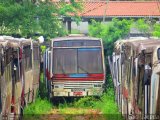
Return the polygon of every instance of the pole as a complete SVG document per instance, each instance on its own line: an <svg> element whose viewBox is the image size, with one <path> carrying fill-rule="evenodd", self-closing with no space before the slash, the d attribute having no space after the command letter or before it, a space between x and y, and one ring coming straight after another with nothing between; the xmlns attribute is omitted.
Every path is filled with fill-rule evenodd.
<svg viewBox="0 0 160 120"><path fill-rule="evenodd" d="M107 8L109 1L110 0L106 0L106 5L103 18L103 22L105 22L106 14Z"/></svg>

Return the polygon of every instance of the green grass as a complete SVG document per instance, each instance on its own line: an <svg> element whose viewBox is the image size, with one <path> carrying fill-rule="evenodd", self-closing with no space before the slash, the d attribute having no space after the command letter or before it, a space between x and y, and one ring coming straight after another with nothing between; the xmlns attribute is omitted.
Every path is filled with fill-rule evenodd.
<svg viewBox="0 0 160 120"><path fill-rule="evenodd" d="M44 100L40 98L37 98L35 102L30 104L29 106L25 107L24 112L24 119L26 120L31 119L29 120L39 119L37 118L41 117L41 115L47 114L52 108L53 105L47 100L44 99Z"/></svg>
<svg viewBox="0 0 160 120"><path fill-rule="evenodd" d="M114 100L114 94L112 89L110 89L109 91L102 96L100 101L95 102L95 104L94 108L96 108L102 111L102 112L106 117L108 120L122 120L121 114L118 110L118 107Z"/></svg>
<svg viewBox="0 0 160 120"><path fill-rule="evenodd" d="M91 109L100 111L96 113L101 113L103 114L99 116L103 116L108 120L123 120L122 116L121 118L121 114L118 110L118 107L116 103L115 102L114 96L114 92L113 88L106 87L109 88L105 91L108 91L102 95L102 96L98 98L94 97L85 97L78 99L79 98L74 99L74 102L72 102L68 103L64 98L64 103L60 103L58 106L59 114L68 114L65 116L66 120L72 119L72 115L76 115L81 114L85 115L91 113L87 113L87 108L88 110ZM49 114L49 112L51 112L53 104L50 103L46 98L46 94L45 83L43 80L43 74L41 74L40 88L39 95L38 99L33 103L26 107L25 106L24 113L24 120L34 120L39 119L45 114ZM109 78L107 83L112 83L111 78ZM112 86L111 84L109 85Z"/></svg>
<svg viewBox="0 0 160 120"><path fill-rule="evenodd" d="M73 105L74 107L79 108L94 108L95 104L96 101L97 103L97 99L93 97L84 97L80 99L79 100L74 102Z"/></svg>
<svg viewBox="0 0 160 120"><path fill-rule="evenodd" d="M97 109L102 112L102 113L107 120L123 120L122 116L121 118L121 114L118 110L118 107L114 100L114 93L113 89L109 89L106 93L102 94L104 95L99 98L101 99L98 99L94 97L86 97L82 98L79 100L74 102L74 106L76 107L83 108L88 108Z"/></svg>

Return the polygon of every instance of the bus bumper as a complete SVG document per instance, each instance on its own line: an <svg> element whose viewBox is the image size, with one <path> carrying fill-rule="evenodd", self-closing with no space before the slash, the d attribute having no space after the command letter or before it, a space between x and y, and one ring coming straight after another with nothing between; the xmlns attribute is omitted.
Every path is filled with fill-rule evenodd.
<svg viewBox="0 0 160 120"><path fill-rule="evenodd" d="M86 90L88 89L78 90L78 91L73 89L69 89L57 90L59 89L55 90L55 88L52 92L53 96L58 96L56 97L65 96L65 97L69 96L67 97L72 96L70 97L74 96L78 96L76 97L81 96L101 96L103 93L103 89L90 89Z"/></svg>

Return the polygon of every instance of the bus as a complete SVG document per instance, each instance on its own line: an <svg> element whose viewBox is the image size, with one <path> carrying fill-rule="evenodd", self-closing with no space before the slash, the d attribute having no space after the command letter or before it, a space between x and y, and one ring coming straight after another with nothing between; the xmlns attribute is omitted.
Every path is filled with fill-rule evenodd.
<svg viewBox="0 0 160 120"><path fill-rule="evenodd" d="M147 38L143 39L137 38L133 39L120 40L115 43L115 48L113 54L109 60L113 81L114 83L116 100L118 104L119 108L122 113L123 116L127 119L159 119L160 105L159 103L160 99L160 87L159 76L160 70L159 66L160 66L159 62L160 58L160 41L159 39Z"/></svg>
<svg viewBox="0 0 160 120"><path fill-rule="evenodd" d="M97 96L102 95L103 91L104 91L105 77L105 71L104 56L102 40L98 38L95 38L83 36L67 36L69 37L64 37L56 38L51 40L51 46L48 55L49 59L48 66L49 79L47 79L51 81L50 93L51 97L58 97L62 96L66 97L81 96Z"/></svg>
<svg viewBox="0 0 160 120"><path fill-rule="evenodd" d="M30 39L19 38L15 38L8 36L0 36L0 119L6 120L11 119L21 119L25 105L34 101L36 97L36 93L37 93L39 87L40 61L40 54L39 56L40 51L38 42L34 41Z"/></svg>

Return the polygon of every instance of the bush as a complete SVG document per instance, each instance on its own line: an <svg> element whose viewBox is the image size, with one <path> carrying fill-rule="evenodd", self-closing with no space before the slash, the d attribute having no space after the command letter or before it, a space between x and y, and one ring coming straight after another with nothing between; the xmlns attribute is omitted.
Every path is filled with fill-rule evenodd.
<svg viewBox="0 0 160 120"><path fill-rule="evenodd" d="M132 20L128 20L124 19L123 20L119 20L115 18L111 21L112 22L106 24L98 22L97 22L94 20L92 20L92 22L90 26L89 27L89 35L95 37L102 38L104 44L104 48L108 50L105 51L107 51L107 55L111 55L114 46L113 46L115 41L121 38L124 38L128 36L130 29L130 25L131 27Z"/></svg>
<svg viewBox="0 0 160 120"><path fill-rule="evenodd" d="M75 101L73 105L75 106L73 107L84 108L90 108L97 109L102 112L102 115L108 120L121 120L123 119L120 112L118 111L118 107L116 103L115 102L114 96L114 92L113 88L108 88L106 93L102 94L104 95L99 98L100 99L93 97L86 97L82 98L77 101Z"/></svg>
<svg viewBox="0 0 160 120"><path fill-rule="evenodd" d="M98 100L96 98L92 97L83 97L85 98L80 98L78 101L74 102L74 107L79 108L93 108L94 107L94 103Z"/></svg>
<svg viewBox="0 0 160 120"><path fill-rule="evenodd" d="M37 98L39 99L36 99L35 103L33 103L28 106L24 109L24 118L25 120L32 119L37 119L41 117L41 115L47 114L52 108L52 104L47 100L44 99L43 101L41 98Z"/></svg>

